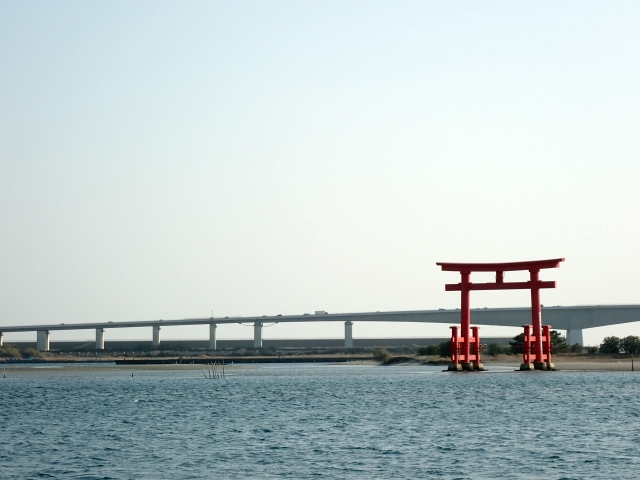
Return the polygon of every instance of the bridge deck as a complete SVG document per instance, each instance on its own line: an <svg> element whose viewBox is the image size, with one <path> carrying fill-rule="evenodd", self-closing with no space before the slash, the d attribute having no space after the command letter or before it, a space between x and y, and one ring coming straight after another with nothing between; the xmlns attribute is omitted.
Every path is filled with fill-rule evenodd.
<svg viewBox="0 0 640 480"><path fill-rule="evenodd" d="M117 322L70 323L46 325L16 325L0 327L0 333L38 331L124 328L213 324L266 323L323 322L339 321L364 322L390 322L455 323L459 321L460 310L429 310L325 314L312 314L280 316L216 317L164 320L152 320ZM543 322L558 329L581 329L640 321L640 305L600 305L596 306L569 306L543 307ZM519 327L530 322L531 309L527 308L493 308L473 309L471 315L472 324L479 325L510 326Z"/></svg>

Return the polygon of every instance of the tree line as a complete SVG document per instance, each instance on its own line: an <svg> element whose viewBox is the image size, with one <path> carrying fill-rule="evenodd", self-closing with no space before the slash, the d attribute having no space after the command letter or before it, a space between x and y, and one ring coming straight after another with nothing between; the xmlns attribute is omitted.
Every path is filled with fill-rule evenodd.
<svg viewBox="0 0 640 480"><path fill-rule="evenodd" d="M591 354L599 353L610 354L622 353L631 354L635 354L640 353L640 337L631 335L623 338L619 338L615 336L606 337L598 347L587 347L587 352ZM489 344L484 352L492 357L501 354L507 354L516 355L524 353L524 333L514 336L508 346L495 343ZM583 353L585 347L578 343L569 346L565 340L557 330L551 330L552 353L565 353L570 351L574 353ZM451 354L451 341L446 341L439 344L422 347L418 350L418 355L437 355L448 358Z"/></svg>
<svg viewBox="0 0 640 480"><path fill-rule="evenodd" d="M602 353L614 354L619 353L636 354L640 352L640 338L637 336L628 336L623 338L619 338L615 336L611 336L609 337L605 337L599 347L599 351Z"/></svg>

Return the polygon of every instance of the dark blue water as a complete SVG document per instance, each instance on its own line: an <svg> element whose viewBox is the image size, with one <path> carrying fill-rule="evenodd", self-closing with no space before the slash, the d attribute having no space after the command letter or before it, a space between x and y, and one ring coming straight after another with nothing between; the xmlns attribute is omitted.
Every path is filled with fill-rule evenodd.
<svg viewBox="0 0 640 480"><path fill-rule="evenodd" d="M0 479L56 478L91 479L288 478L473 479L619 479L640 478L640 375L631 373L498 373L448 374L429 367L372 367L306 365L235 369L226 379L206 380L199 371L137 371L94 368L85 373L72 371L17 374L9 371L7 379L0 381Z"/></svg>

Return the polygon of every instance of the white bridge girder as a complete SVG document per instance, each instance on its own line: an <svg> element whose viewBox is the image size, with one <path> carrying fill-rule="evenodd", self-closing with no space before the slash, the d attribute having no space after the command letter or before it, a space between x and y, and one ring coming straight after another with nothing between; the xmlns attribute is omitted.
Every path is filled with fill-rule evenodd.
<svg viewBox="0 0 640 480"><path fill-rule="evenodd" d="M141 321L19 326L10 326L0 327L0 345L6 332L18 332L37 331L37 349L44 351L49 350L49 331L58 330L96 329L96 349L104 345L104 330L111 328L129 328L149 326L153 327L153 347L160 346L160 326L201 325L210 324L210 348L216 349L216 329L218 324L236 324L254 321L254 348L261 348L263 323L323 322L340 321L345 323L345 348L353 345L352 328L353 322L405 322L458 324L460 320L460 310L434 310L356 313L301 315L249 317L200 318L173 320L145 320ZM600 305L592 306L542 307L542 321L544 325L550 325L555 329L568 331L568 343L583 343L583 330L592 328L640 321L640 305ZM526 324L531 324L531 310L528 306L521 308L471 309L471 324L476 325L485 325L519 327Z"/></svg>

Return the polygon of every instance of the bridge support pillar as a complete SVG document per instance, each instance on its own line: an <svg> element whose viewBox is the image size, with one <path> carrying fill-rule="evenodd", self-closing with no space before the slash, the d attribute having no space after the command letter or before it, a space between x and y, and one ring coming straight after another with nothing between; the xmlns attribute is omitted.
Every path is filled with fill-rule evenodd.
<svg viewBox="0 0 640 480"><path fill-rule="evenodd" d="M160 343L160 330L161 330L160 326L153 326L153 340L152 344L154 348L155 348L159 347Z"/></svg>
<svg viewBox="0 0 640 480"><path fill-rule="evenodd" d="M213 323L209 325L210 329L209 350L216 350L217 346L216 338L216 334L217 324Z"/></svg>
<svg viewBox="0 0 640 480"><path fill-rule="evenodd" d="M96 350L104 350L104 329L102 328L97 328L96 331Z"/></svg>
<svg viewBox="0 0 640 480"><path fill-rule="evenodd" d="M50 332L46 330L37 331L37 349L40 351L49 351L50 347Z"/></svg>
<svg viewBox="0 0 640 480"><path fill-rule="evenodd" d="M262 328L263 324L262 323L258 321L254 323L254 348L259 349L257 348L262 348Z"/></svg>
<svg viewBox="0 0 640 480"><path fill-rule="evenodd" d="M353 348L353 341L352 330L353 322L349 321L345 321L345 342L344 344L345 348Z"/></svg>
<svg viewBox="0 0 640 480"><path fill-rule="evenodd" d="M567 332L567 342L569 345L573 345L577 343L584 345L583 336L583 329L579 329L575 328L577 329L569 329Z"/></svg>

